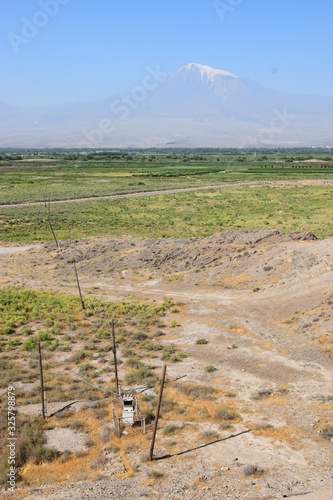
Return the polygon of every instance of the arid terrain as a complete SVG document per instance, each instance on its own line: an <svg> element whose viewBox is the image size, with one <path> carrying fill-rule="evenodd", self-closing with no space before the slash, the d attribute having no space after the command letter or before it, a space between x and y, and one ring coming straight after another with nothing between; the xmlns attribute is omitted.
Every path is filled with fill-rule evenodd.
<svg viewBox="0 0 333 500"><path fill-rule="evenodd" d="M188 356L180 362L167 362L167 390L172 391L172 381L207 384L217 390L215 403L227 404L236 410L239 417L222 425L204 419L209 401L192 401L199 416L194 422L189 415L162 411L155 447L155 460L151 463L146 461L149 440L140 450L128 447L126 459L135 472L125 479L119 476L123 466L106 445L103 472L99 481L91 482L85 477L73 484L68 477L56 478L66 484L55 485L39 465L40 480L32 491L22 490L22 497L32 499L45 498L123 498L127 496L158 498L274 499L333 489L332 437L324 429L331 428L333 403L332 370L333 342L333 238L319 241L310 233L281 234L277 231L230 231L202 239L141 240L132 238L105 237L61 242L59 250L52 243L1 256L1 285L22 285L28 289L51 290L77 294L72 262L76 261L83 293L113 301L136 298L152 303L167 297L177 302L178 312L168 316L163 345L173 344ZM156 371L162 372L163 360L151 359ZM62 354L59 370L63 369L70 354ZM73 404L72 409L79 411L81 406ZM169 436L165 426L173 426ZM29 405L18 410L29 412Z"/></svg>

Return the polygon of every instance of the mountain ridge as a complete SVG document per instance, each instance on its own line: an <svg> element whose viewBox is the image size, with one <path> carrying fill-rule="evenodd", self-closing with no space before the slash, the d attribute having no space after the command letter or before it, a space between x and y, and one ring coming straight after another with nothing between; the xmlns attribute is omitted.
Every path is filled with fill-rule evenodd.
<svg viewBox="0 0 333 500"><path fill-rule="evenodd" d="M189 63L155 85L136 87L129 93L107 97L93 101L23 108L0 102L0 147L158 147L172 145L191 147L243 147L249 144L257 147L282 146L287 143L303 146L326 146L331 144L333 129L333 98L286 93L265 87L255 81L235 75L228 71L197 63Z"/></svg>

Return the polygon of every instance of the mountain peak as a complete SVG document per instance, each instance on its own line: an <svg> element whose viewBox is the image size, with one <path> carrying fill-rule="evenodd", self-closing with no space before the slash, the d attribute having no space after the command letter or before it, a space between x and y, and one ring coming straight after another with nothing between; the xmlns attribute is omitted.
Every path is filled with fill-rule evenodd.
<svg viewBox="0 0 333 500"><path fill-rule="evenodd" d="M215 69L206 65L202 65L197 63L189 63L180 70L184 70L188 71L199 70L200 74L201 74L201 78L205 78L210 81L213 82L216 76L218 75L228 77L237 78L239 77L227 71L223 70Z"/></svg>

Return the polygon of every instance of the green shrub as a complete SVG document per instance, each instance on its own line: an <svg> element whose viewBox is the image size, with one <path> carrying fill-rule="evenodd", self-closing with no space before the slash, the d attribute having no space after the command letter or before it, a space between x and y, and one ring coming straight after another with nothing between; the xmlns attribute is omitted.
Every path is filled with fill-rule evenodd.
<svg viewBox="0 0 333 500"><path fill-rule="evenodd" d="M36 343L37 345L36 339L34 337L30 337L22 343L22 346L24 350L32 350L36 348Z"/></svg>
<svg viewBox="0 0 333 500"><path fill-rule="evenodd" d="M29 326L25 326L22 331L23 334L28 336L32 334L32 331L30 327Z"/></svg>
<svg viewBox="0 0 333 500"><path fill-rule="evenodd" d="M204 372L211 373L217 370L217 368L213 365L209 364L211 365L206 365L204 369L206 371Z"/></svg>
<svg viewBox="0 0 333 500"><path fill-rule="evenodd" d="M126 374L125 379L128 384L140 384L145 383L148 385L155 382L156 379L153 374L150 368L146 366L143 366L132 372Z"/></svg>
<svg viewBox="0 0 333 500"><path fill-rule="evenodd" d="M40 341L48 341L52 340L52 337L50 333L42 330L39 330L37 334L37 339Z"/></svg>
<svg viewBox="0 0 333 500"><path fill-rule="evenodd" d="M176 352L175 347L171 345L172 346L167 346L162 349L162 358L163 360L167 360L171 358L171 354L172 355Z"/></svg>
<svg viewBox="0 0 333 500"><path fill-rule="evenodd" d="M7 344L10 347L15 347L20 344L20 340L16 338L14 339L10 339Z"/></svg>
<svg viewBox="0 0 333 500"><path fill-rule="evenodd" d="M96 333L96 337L100 339L106 339L110 338L110 334L103 329L104 328L99 328Z"/></svg>

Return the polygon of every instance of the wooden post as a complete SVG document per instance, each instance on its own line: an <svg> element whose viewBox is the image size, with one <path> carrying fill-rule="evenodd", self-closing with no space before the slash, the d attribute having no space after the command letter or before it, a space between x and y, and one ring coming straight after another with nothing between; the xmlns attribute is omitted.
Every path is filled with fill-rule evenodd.
<svg viewBox="0 0 333 500"><path fill-rule="evenodd" d="M48 222L54 238L57 248L59 248L59 244L56 238L52 225L50 219L48 219Z"/></svg>
<svg viewBox="0 0 333 500"><path fill-rule="evenodd" d="M50 218L50 199L49 197L48 204L48 222L54 238L57 248L59 248L59 245L53 229ZM46 201L44 198L45 205L46 207Z"/></svg>
<svg viewBox="0 0 333 500"><path fill-rule="evenodd" d="M84 311L85 309L85 305L82 297L80 285L77 271L75 261L74 262L74 266L76 278L78 289L80 297L82 308Z"/></svg>
<svg viewBox="0 0 333 500"><path fill-rule="evenodd" d="M167 365L164 365L159 396L159 399L156 414L154 425L153 434L150 449L150 453L149 458L152 462L156 434L161 404L164 385Z"/></svg>
<svg viewBox="0 0 333 500"><path fill-rule="evenodd" d="M44 397L44 389L43 374L42 363L42 359L41 350L40 341L38 341L39 360L40 366L40 371L41 385L41 389L42 407L42 415L45 420L45 416Z"/></svg>
<svg viewBox="0 0 333 500"><path fill-rule="evenodd" d="M119 391L118 375L117 368L117 363L116 348L115 329L114 320L112 320L112 343L113 341L112 349L114 356L114 364L115 374L116 388L116 392L119 397Z"/></svg>

